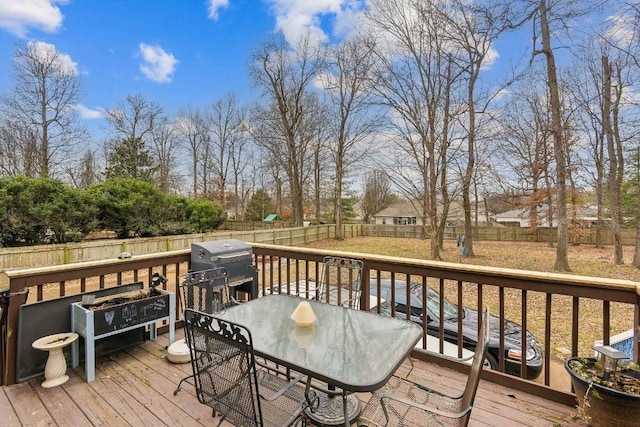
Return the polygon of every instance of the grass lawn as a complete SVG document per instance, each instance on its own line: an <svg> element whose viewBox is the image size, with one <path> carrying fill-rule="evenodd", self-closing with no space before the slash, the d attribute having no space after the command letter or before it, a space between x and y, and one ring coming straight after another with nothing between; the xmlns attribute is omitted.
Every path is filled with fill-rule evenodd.
<svg viewBox="0 0 640 427"><path fill-rule="evenodd" d="M555 261L556 248L543 243L498 242L488 241L474 242L475 257L462 257L455 241L445 241L445 249L441 255L443 261L529 270L551 272ZM640 270L630 266L633 255L633 247L625 247L624 254L625 265L617 266L613 264L613 251L611 246L601 249L585 245L569 246L569 259L571 274L631 280L640 282ZM341 241L327 240L311 243L305 247L396 256L420 259L429 259L429 241L419 239L358 237ZM551 354L559 358L566 357L570 351L572 304L570 297L554 296L552 301ZM583 298L580 303L580 330L579 355L593 355L593 341L602 338L602 302ZM545 294L528 291L528 327L540 341L544 336L544 322ZM633 307L625 304L611 304L611 335L633 328ZM505 313L508 318L520 323L521 303L521 292L516 290L507 290L505 294L507 300ZM485 298L493 313L498 313L497 291L496 287L484 286ZM463 305L473 307L475 303L475 285L471 284L466 286ZM456 302L456 296L453 283L446 297Z"/></svg>
<svg viewBox="0 0 640 427"><path fill-rule="evenodd" d="M467 264L492 266L528 270L551 272L555 261L556 247L550 247L545 243L505 242L486 241L474 242L475 257L462 257L459 249L454 240L446 240L441 255L443 261ZM589 245L580 245L568 247L571 274L631 280L640 282L640 270L631 266L633 255L633 247L624 247L624 257L625 265L617 266L613 264L613 250L611 246L599 249ZM381 238L359 237L339 241L330 239L312 243L304 246L316 248L368 253L422 259L429 259L429 241L419 239L399 238Z"/></svg>

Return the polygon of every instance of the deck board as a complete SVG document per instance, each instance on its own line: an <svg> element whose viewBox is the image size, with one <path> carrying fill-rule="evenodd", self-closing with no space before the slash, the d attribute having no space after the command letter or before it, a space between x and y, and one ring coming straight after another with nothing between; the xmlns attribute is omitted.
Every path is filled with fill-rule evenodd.
<svg viewBox="0 0 640 427"><path fill-rule="evenodd" d="M21 426L19 418L14 409L7 393L8 388L3 387L0 393L0 414L2 414L2 425L9 427L17 427Z"/></svg>
<svg viewBox="0 0 640 427"><path fill-rule="evenodd" d="M51 416L57 424L78 425L90 425L91 423L87 417L73 401L70 396L63 387L45 388L32 384L33 389L45 406Z"/></svg>
<svg viewBox="0 0 640 427"><path fill-rule="evenodd" d="M96 381L86 384L83 366L68 371L70 378L64 385L45 390L40 384L43 378L35 378L23 383L4 387L0 393L0 412L3 416L2 425L11 427L28 426L59 426L78 425L109 426L194 426L215 425L210 408L198 402L193 384L185 381L180 392L174 395L175 387L181 379L190 374L190 364L170 364L166 358L167 335L161 335L156 339L96 360ZM574 422L575 408L570 407L486 381L481 380L469 426L477 427L547 426L584 427L586 423L579 420ZM416 361L411 375L433 388L455 394L463 389L466 379L464 374L434 365ZM409 367L406 363L398 372L404 375ZM360 398L366 402L370 394L361 392Z"/></svg>
<svg viewBox="0 0 640 427"><path fill-rule="evenodd" d="M44 426L55 425L55 422L49 413L43 401L39 399L38 395L33 392L31 381L19 384L7 390L7 397L11 402L16 413L21 422L25 425L36 426Z"/></svg>

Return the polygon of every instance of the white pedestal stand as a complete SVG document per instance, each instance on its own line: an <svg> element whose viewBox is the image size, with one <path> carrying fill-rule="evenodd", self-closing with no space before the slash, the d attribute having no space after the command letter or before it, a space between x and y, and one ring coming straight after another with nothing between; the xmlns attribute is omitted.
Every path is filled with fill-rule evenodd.
<svg viewBox="0 0 640 427"><path fill-rule="evenodd" d="M45 367L45 381L41 384L43 388L48 388L60 385L66 382L70 378L66 374L67 366L65 357L62 349L73 342L78 339L78 334L71 332L55 334L43 337L33 342L32 347L36 349L49 352L48 358Z"/></svg>

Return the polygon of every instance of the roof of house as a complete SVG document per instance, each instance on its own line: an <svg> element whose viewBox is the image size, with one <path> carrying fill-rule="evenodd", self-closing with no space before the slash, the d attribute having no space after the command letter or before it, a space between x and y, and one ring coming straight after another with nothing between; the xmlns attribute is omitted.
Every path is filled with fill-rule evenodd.
<svg viewBox="0 0 640 427"><path fill-rule="evenodd" d="M270 214L262 220L264 221L262 222L269 222L278 220L282 220L281 219L277 214Z"/></svg>
<svg viewBox="0 0 640 427"><path fill-rule="evenodd" d="M418 211L411 202L407 201L398 202L384 209L376 214L374 215L377 217L419 217L421 216Z"/></svg>
<svg viewBox="0 0 640 427"><path fill-rule="evenodd" d="M494 219L498 221L503 220L525 218L530 217L530 208L526 207L517 209L504 212L494 215ZM576 216L580 219L597 218L597 209L590 205L586 206L580 206L576 207ZM544 204L538 207L538 215L546 215L547 211L547 205ZM568 205L568 215L571 216L571 209Z"/></svg>

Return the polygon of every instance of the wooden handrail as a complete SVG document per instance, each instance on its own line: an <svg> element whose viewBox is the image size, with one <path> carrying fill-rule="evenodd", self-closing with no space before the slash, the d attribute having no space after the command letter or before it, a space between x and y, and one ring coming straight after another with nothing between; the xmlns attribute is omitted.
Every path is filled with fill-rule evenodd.
<svg viewBox="0 0 640 427"><path fill-rule="evenodd" d="M608 279L566 274L537 272L359 253L257 243L252 243L254 262L258 269L259 292L263 294L285 283L286 292L297 293L305 280L318 281L320 266L325 255L361 259L363 263L361 309L370 310L370 278L389 277L429 285L442 292L445 282L451 287L454 302L460 307L468 303L478 307L491 302L499 309L492 309L504 325L505 292L520 292L522 304L527 308L527 313L516 314L514 320L522 324L525 329L534 316L528 300L541 293L544 307L539 315L544 319L544 337L538 337L544 350L545 360L549 360L551 353L550 347L552 303L556 297L567 297L571 300L568 310L573 310L570 342L563 342L573 355L577 353L580 342L579 310L583 299L601 301L602 311L594 314L602 317L602 337L605 344L609 343L611 303L629 304L633 309L633 323L629 327L639 330L640 283L626 280ZM159 270L169 278L167 289L174 290L180 275L188 270L190 259L189 249L135 257L129 259L84 262L53 267L33 268L5 272L12 293L27 289L36 291L37 299L42 299L41 290L47 284L57 285L60 295L75 291L68 286L69 281L78 280L85 284L92 280L98 280L101 287L118 286L126 274L132 273L135 279L140 271L150 276L152 271ZM13 384L15 375L17 327L20 305L27 301L26 297L18 296L10 299L7 315L7 345L5 349L2 380L4 384ZM543 395L550 391L548 366L542 384L535 384L527 380L498 372L486 372L482 377L516 388ZM413 356L430 361L437 361L437 356L416 351ZM556 400L569 400L574 396L570 393L555 390ZM634 341L634 360L639 361L637 332ZM464 364L451 366L462 371L466 369ZM500 292L489 294L492 288L497 288ZM172 276L165 274L169 268L173 270Z"/></svg>

